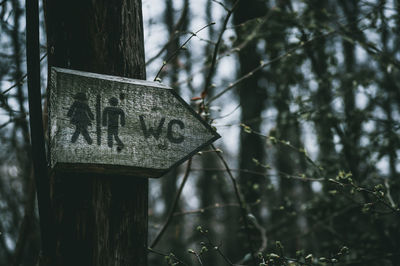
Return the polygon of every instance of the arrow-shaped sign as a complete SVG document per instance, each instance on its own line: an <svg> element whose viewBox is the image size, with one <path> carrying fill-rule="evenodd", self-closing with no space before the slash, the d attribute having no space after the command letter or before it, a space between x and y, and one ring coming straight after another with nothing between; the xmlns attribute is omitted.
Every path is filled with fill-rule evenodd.
<svg viewBox="0 0 400 266"><path fill-rule="evenodd" d="M220 137L218 133L208 124L170 87L159 83L57 68L52 67L51 74L49 105L50 149L50 158L51 168L60 170L126 174L153 177L159 177Z"/></svg>

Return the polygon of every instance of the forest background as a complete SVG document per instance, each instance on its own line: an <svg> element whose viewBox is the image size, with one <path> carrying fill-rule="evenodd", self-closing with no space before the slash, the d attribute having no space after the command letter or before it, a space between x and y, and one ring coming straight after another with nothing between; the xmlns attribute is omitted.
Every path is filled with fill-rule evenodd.
<svg viewBox="0 0 400 266"><path fill-rule="evenodd" d="M237 1L143 0L143 10L147 75L149 80L155 79L172 87L204 117L223 137L216 143L193 157L191 164L187 163L160 179L150 181L149 214L149 265L254 265L400 265L400 182L399 177L400 165L398 157L400 145L400 0L265 0ZM0 252L0 265L35 265L40 249L39 228L31 161L27 106L24 0L2 0L0 4ZM42 9L41 14L42 83L43 99L46 98L47 71L45 26Z"/></svg>

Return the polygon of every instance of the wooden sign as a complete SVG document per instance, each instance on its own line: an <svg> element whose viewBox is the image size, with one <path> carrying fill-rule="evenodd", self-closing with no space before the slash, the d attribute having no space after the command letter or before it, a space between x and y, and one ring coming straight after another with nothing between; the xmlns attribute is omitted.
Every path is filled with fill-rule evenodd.
<svg viewBox="0 0 400 266"><path fill-rule="evenodd" d="M49 99L50 157L51 168L70 171L127 174L152 177L159 177L220 137L218 133L208 124L170 87L159 83L57 68L52 68Z"/></svg>

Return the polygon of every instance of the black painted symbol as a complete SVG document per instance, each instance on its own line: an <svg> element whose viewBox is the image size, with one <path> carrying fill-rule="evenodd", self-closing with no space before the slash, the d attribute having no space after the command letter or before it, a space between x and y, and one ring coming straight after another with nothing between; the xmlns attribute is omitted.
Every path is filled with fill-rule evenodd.
<svg viewBox="0 0 400 266"><path fill-rule="evenodd" d="M184 136L182 135L174 136L173 131L173 126L176 125L180 127L180 129L184 129L184 124L181 120L173 119L168 123L167 138L170 142L178 144L183 142L184 140Z"/></svg>
<svg viewBox="0 0 400 266"><path fill-rule="evenodd" d="M157 145L157 147L161 150L167 150L168 146L168 144L165 139L163 141Z"/></svg>
<svg viewBox="0 0 400 266"><path fill-rule="evenodd" d="M152 127L149 127L149 129L147 129L146 124L144 120L144 116L143 115L139 115L141 126L141 128L143 132L146 139L150 137L151 135L155 136L153 137L158 140L161 134L163 125L165 121L165 118L161 118L161 119L155 132Z"/></svg>
<svg viewBox="0 0 400 266"><path fill-rule="evenodd" d="M108 128L107 127L108 136L107 134L108 145L111 149L113 146L113 138L114 138L118 146L116 150L121 151L124 146L118 135L119 123L121 126L125 126L125 114L123 110L121 108L117 107L118 103L118 99L114 97L113 97L109 99L109 103L111 106L105 108L103 111L102 118L103 116L102 122L103 126L107 126Z"/></svg>
<svg viewBox="0 0 400 266"><path fill-rule="evenodd" d="M87 102L88 100L85 93L75 93L74 98L75 100L72 105L69 109L67 115L70 119L71 124L75 125L76 129L72 136L71 141L73 143L75 143L81 133L88 144L92 144L93 142L88 132L87 127L91 125L91 121L94 117Z"/></svg>
<svg viewBox="0 0 400 266"><path fill-rule="evenodd" d="M170 120L167 126L167 139L172 143L178 144L183 142L184 140L184 136L175 132L174 132L173 128L177 126L181 129L181 130L185 128L185 127L184 123L180 120L176 119L171 119L173 120ZM152 127L147 127L143 115L139 115L140 122L141 128L146 139L152 136L157 140L160 138L165 121L165 117L162 117L158 124L157 128L155 129ZM162 149L161 146L159 144L159 148Z"/></svg>
<svg viewBox="0 0 400 266"><path fill-rule="evenodd" d="M96 98L96 127L97 141L97 145L101 146L101 95L97 95Z"/></svg>

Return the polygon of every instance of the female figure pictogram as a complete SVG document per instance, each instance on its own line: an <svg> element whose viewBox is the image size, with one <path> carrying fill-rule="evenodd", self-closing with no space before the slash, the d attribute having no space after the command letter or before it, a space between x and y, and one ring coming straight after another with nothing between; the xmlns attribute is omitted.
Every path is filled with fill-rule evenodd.
<svg viewBox="0 0 400 266"><path fill-rule="evenodd" d="M74 95L75 102L71 106L68 111L67 116L71 118L70 120L71 124L75 125L76 129L73 135L70 142L75 143L81 133L88 144L92 144L93 142L88 132L87 127L91 125L91 120L93 120L94 116L90 109L90 108L87 102L88 100L85 93L80 92Z"/></svg>

